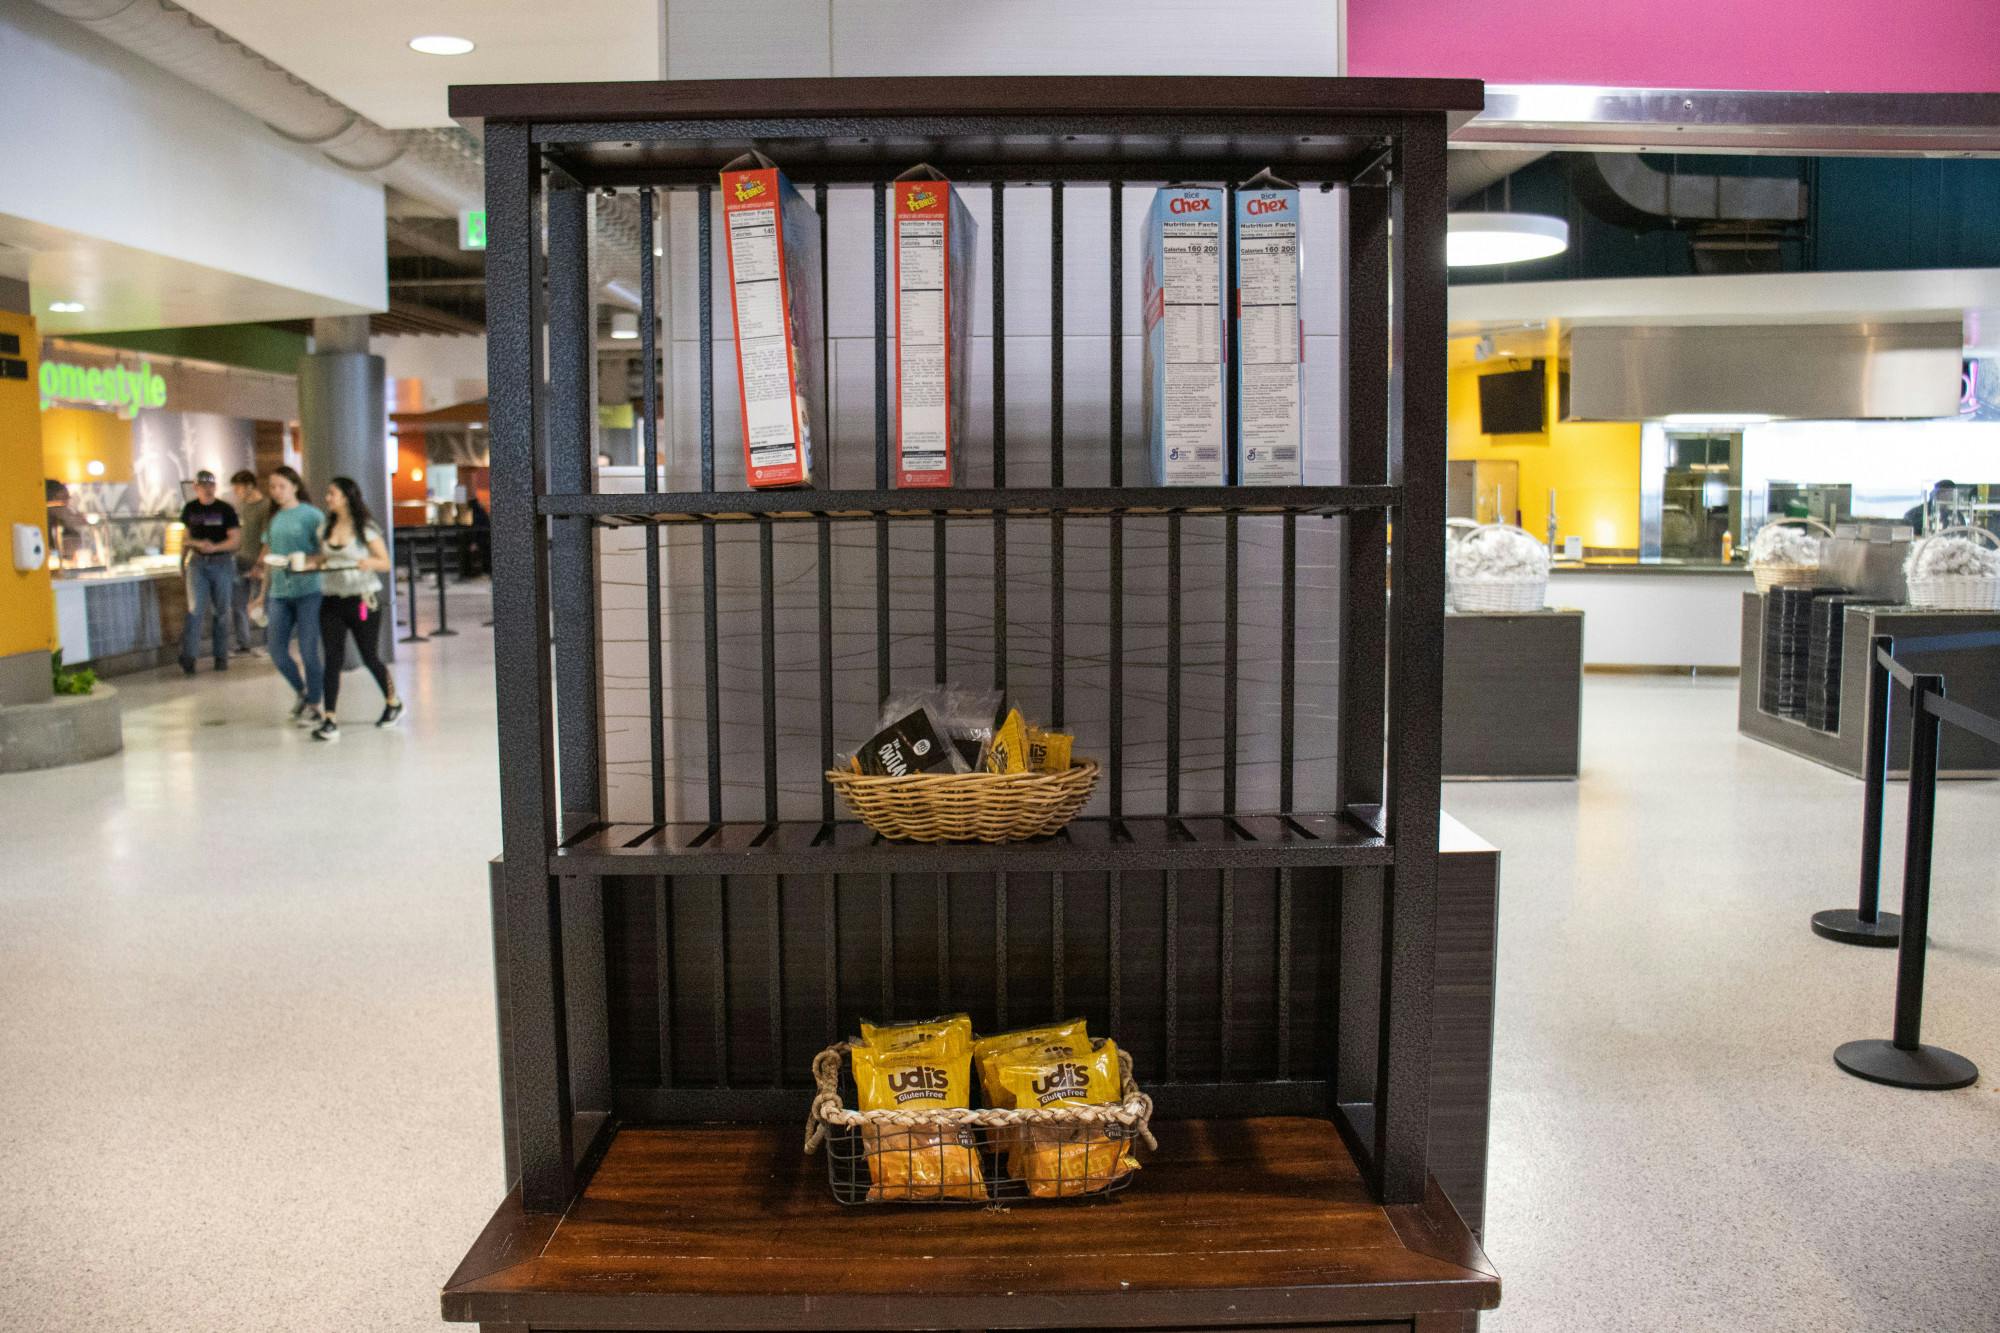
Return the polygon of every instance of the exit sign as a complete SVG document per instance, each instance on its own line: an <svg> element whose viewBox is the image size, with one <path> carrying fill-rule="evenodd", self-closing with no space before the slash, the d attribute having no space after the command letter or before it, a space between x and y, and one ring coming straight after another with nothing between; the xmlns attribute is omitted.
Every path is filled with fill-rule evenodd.
<svg viewBox="0 0 2000 1333"><path fill-rule="evenodd" d="M487 247L486 230L486 211L482 209L470 210L461 210L459 214L459 247L463 250L483 250Z"/></svg>

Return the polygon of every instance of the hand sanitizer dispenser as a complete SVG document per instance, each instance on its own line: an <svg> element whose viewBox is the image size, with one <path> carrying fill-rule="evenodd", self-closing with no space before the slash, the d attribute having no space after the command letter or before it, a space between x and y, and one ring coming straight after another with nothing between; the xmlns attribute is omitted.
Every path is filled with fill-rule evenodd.
<svg viewBox="0 0 2000 1333"><path fill-rule="evenodd" d="M17 523L12 526L14 568L19 572L28 572L41 568L46 562L46 549L42 527L32 524Z"/></svg>

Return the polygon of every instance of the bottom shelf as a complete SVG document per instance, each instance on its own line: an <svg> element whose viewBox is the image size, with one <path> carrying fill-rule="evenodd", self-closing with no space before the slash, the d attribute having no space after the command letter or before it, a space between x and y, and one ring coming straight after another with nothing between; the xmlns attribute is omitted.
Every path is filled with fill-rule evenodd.
<svg viewBox="0 0 2000 1333"><path fill-rule="evenodd" d="M1354 1320L1405 1321L1497 1306L1500 1280L1434 1182L1423 1205L1376 1205L1332 1123L1313 1117L1157 1122L1160 1145L1130 1189L1098 1200L985 1209L909 1206L841 1207L829 1195L823 1158L803 1158L797 1128L763 1125L627 1129L615 1137L584 1194L565 1215L525 1215L510 1195L443 1291L444 1318L527 1328L718 1329L1233 1326Z"/></svg>

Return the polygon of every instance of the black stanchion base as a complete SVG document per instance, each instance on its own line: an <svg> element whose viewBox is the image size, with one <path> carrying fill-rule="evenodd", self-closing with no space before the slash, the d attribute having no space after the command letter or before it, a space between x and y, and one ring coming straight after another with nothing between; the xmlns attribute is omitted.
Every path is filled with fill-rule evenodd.
<svg viewBox="0 0 2000 1333"><path fill-rule="evenodd" d="M1873 923L1863 921L1856 909L1830 909L1815 913L1811 919L1813 933L1837 942L1866 947L1895 948L1900 942L1901 919L1897 914L1880 912Z"/></svg>
<svg viewBox="0 0 2000 1333"><path fill-rule="evenodd" d="M446 637L458 635L458 631L447 628L440 628L430 632L430 637L434 638L439 637Z"/></svg>
<svg viewBox="0 0 2000 1333"><path fill-rule="evenodd" d="M1833 1058L1843 1070L1859 1078L1899 1088L1922 1090L1949 1090L1969 1086L1978 1079L1978 1070L1972 1062L1954 1053L1934 1046L1920 1045L1915 1050L1903 1050L1887 1040L1868 1039L1848 1042L1837 1048Z"/></svg>

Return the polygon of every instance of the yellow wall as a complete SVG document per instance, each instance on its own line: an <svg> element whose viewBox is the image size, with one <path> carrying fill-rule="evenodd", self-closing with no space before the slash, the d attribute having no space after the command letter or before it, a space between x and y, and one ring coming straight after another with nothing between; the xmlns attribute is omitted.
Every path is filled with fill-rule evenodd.
<svg viewBox="0 0 2000 1333"><path fill-rule="evenodd" d="M38 337L33 319L24 314L0 311L0 333L14 333L29 364L26 380L0 379L0 537L5 554L0 556L0 656L51 651L54 645L54 604L49 572L45 566L25 573L15 571L12 555L12 526L16 523L34 524L47 533L38 382Z"/></svg>
<svg viewBox="0 0 2000 1333"><path fill-rule="evenodd" d="M63 408L46 411L42 418L41 452L46 476L71 484L87 482L131 482L133 478L133 423L108 411ZM91 475L86 466L94 460L105 465L102 474Z"/></svg>
<svg viewBox="0 0 2000 1333"><path fill-rule="evenodd" d="M1537 434L1485 435L1479 429L1478 374L1525 368L1529 362L1498 359L1481 364L1454 360L1448 379L1448 452L1451 459L1515 461L1518 465L1520 524L1539 539L1546 535L1549 490L1556 489L1557 543L1572 535L1580 536L1586 548L1636 550L1639 542L1640 426L1636 423L1563 423L1557 415L1558 378L1552 361L1548 377L1547 430Z"/></svg>

